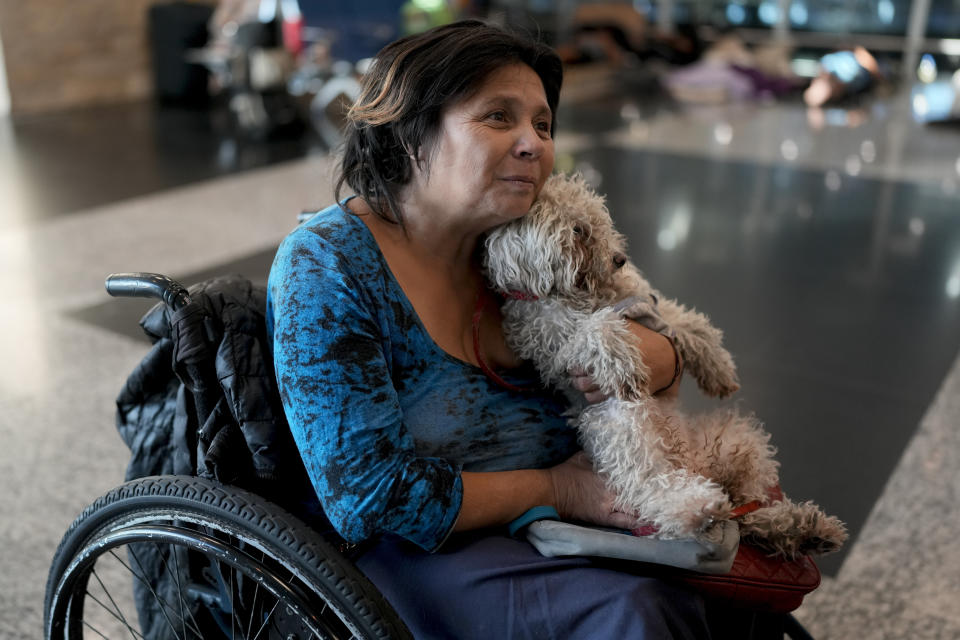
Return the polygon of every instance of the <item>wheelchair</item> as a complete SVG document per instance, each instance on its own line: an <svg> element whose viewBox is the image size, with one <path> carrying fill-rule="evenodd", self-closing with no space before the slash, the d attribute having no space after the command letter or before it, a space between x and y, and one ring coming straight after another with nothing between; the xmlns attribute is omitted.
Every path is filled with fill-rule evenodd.
<svg viewBox="0 0 960 640"><path fill-rule="evenodd" d="M219 290L204 283L188 291L178 283L157 273L111 274L105 285L112 296L154 298L162 301L140 323L161 349L143 360L164 366L163 375L134 371L148 385L151 403L136 416L155 421L162 410L194 422L188 428L168 429L171 443L151 432L134 442L125 437L132 451L161 451L163 466L127 470L128 481L103 495L83 511L65 533L50 567L44 602L44 637L48 640L91 638L193 639L198 638L292 639L409 639L413 636L388 602L350 560L356 549L339 537L326 520L290 443L272 442L254 428L224 377L212 368L227 358L223 349L204 348L225 330L216 316L227 306L213 310L198 303ZM298 472L281 482L261 458L272 450ZM259 345L241 344L243 363L271 379L273 367L250 356ZM811 638L795 618L786 613L782 627L787 637L802 640ZM280 409L266 418L281 422L277 433L290 435ZM260 332L261 326L243 316L244 331ZM126 387L118 399L118 429L120 421ZM147 324L150 317L160 318L161 331ZM260 391L265 395L277 395L275 388ZM262 323L263 308L254 311ZM263 300L251 297L255 308Z"/></svg>
<svg viewBox="0 0 960 640"><path fill-rule="evenodd" d="M136 478L106 493L83 511L66 532L54 556L48 578L44 607L44 638L142 638L349 639L407 639L413 636L384 598L348 558L350 548L308 510L302 518L243 487L259 485L248 477L233 476L239 487L221 483L225 473L209 470L209 460L200 462L201 474L160 475ZM210 314L188 312L196 306L187 290L173 280L156 274L116 274L107 279L107 291L114 296L157 298L166 304L166 316L185 318L185 332L202 341L209 337ZM196 357L185 370L177 372L188 395L187 409L206 414L205 426L209 424L223 395L202 379L210 374ZM177 344L177 361L189 360L190 345ZM184 390L171 389L170 393L182 396ZM161 380L160 391L172 388ZM281 496L285 491L275 489L270 495Z"/></svg>

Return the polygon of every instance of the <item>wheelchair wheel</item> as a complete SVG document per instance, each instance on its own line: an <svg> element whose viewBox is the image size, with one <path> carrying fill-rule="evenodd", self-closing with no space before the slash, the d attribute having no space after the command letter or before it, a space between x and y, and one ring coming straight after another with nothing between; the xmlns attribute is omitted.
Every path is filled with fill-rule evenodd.
<svg viewBox="0 0 960 640"><path fill-rule="evenodd" d="M328 542L293 516L253 494L196 477L160 476L135 480L113 489L85 510L67 531L54 557L47 583L44 614L45 638L218 638L411 638L410 632L373 585Z"/></svg>

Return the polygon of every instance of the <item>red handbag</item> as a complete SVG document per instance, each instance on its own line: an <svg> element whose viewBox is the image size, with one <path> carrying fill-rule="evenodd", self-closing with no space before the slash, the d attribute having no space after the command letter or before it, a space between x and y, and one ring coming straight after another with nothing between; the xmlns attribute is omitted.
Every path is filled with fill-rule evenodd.
<svg viewBox="0 0 960 640"><path fill-rule="evenodd" d="M800 606L805 595L811 592L820 585L821 575L811 556L803 556L796 560L774 557L755 547L741 542L731 569L727 574L719 575L684 572L678 579L710 597L740 607L773 612L791 612ZM768 500L773 501L783 500L783 495L779 485L768 489ZM742 506L734 511L735 515L745 514L760 507L759 501Z"/></svg>
<svg viewBox="0 0 960 640"><path fill-rule="evenodd" d="M741 543L730 572L722 575L715 575L690 572L678 572L670 576L692 587L709 597L738 607L773 612L790 612L799 607L805 595L817 588L821 581L821 575L817 566L808 555L795 560L769 556L764 552L747 544Z"/></svg>

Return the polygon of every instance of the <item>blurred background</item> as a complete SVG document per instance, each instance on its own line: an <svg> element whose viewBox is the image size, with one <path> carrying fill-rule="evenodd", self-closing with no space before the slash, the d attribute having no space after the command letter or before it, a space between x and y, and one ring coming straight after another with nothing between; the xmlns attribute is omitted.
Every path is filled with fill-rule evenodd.
<svg viewBox="0 0 960 640"><path fill-rule="evenodd" d="M476 17L516 28L557 48L566 65L556 140L558 170L579 172L604 195L637 263L659 290L712 316L739 365L743 390L731 401L763 419L779 451L784 489L796 499L813 499L848 523L852 537L844 550L819 562L825 581L796 614L817 638L960 638L960 555L955 548L960 456L960 0L639 0L631 2L418 0L157 2L150 0L0 0L0 469L5 488L0 502L0 638L38 638L47 566L63 531L88 502L122 480L128 453L113 429L114 397L149 345L136 323L149 305L106 298L102 278L114 271L158 271L188 283L233 272L264 283L274 250L301 212L329 205L344 113L372 56L390 40L459 18ZM687 380L682 401L693 410L711 406Z"/></svg>

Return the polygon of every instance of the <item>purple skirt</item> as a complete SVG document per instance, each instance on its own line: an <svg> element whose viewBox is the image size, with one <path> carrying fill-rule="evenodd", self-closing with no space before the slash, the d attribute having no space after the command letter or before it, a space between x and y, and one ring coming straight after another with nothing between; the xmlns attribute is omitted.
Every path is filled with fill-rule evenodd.
<svg viewBox="0 0 960 640"><path fill-rule="evenodd" d="M524 639L687 639L777 637L776 633L758 635L758 622L751 613L725 609L712 613L700 595L681 586L652 577L622 571L610 564L579 557L552 558L541 556L529 543L488 532L454 535L437 553L429 554L408 543L395 539L383 539L357 559L356 564L374 583L402 617L417 639L457 640Z"/></svg>

